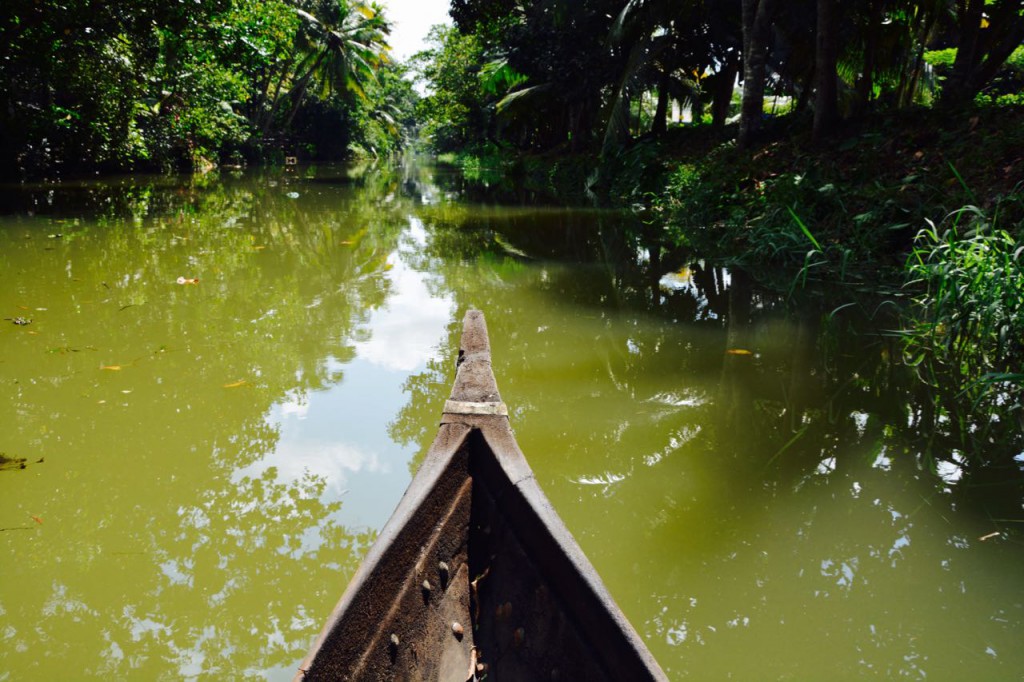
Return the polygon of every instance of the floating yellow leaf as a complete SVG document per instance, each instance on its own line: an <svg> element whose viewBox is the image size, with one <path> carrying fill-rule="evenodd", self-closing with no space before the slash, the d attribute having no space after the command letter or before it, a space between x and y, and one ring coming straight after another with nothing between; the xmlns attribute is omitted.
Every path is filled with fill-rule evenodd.
<svg viewBox="0 0 1024 682"><path fill-rule="evenodd" d="M122 370L122 366L118 365L105 365L100 367L101 370L118 371Z"/></svg>
<svg viewBox="0 0 1024 682"><path fill-rule="evenodd" d="M222 387L227 388L232 388L239 387L246 384L246 380L240 380L235 382L226 384Z"/></svg>
<svg viewBox="0 0 1024 682"><path fill-rule="evenodd" d="M735 355L747 356L754 354L750 350L742 349L729 349L725 352L728 354Z"/></svg>

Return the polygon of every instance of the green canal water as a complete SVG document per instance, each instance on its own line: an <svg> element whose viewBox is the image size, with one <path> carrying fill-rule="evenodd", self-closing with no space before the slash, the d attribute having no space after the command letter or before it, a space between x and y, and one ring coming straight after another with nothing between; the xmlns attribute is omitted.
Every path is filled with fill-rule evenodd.
<svg viewBox="0 0 1024 682"><path fill-rule="evenodd" d="M452 379L461 315L473 306L487 313L497 379L519 440L543 489L671 679L1018 679L1024 670L1024 584L1019 475L979 471L923 425L920 388L898 364L899 346L878 318L822 294L800 305L753 286L747 276L692 259L651 257L657 227L617 213L542 205L523 193L500 202L453 174L410 167L389 171L350 167L189 178L133 178L2 189L0 200L0 339L0 451L10 460L0 472L0 680L115 679L289 679L405 488L431 440Z"/></svg>

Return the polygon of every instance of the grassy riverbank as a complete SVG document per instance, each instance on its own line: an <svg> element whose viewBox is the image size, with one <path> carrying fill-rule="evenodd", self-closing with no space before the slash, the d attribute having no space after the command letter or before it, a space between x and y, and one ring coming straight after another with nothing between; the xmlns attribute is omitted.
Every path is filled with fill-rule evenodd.
<svg viewBox="0 0 1024 682"><path fill-rule="evenodd" d="M1020 237L1024 208L1020 184L1024 176L1024 108L987 108L958 112L919 110L892 112L851 125L823 144L812 144L808 135L791 135L788 121L776 121L777 141L770 141L753 154L738 150L730 141L711 146L696 137L700 129L683 129L664 145L664 188L648 196L653 209L663 216L671 243L692 245L748 266L793 266L839 278L856 277L878 279L881 270L903 267L918 232L964 206L975 206L998 220L1001 227Z"/></svg>

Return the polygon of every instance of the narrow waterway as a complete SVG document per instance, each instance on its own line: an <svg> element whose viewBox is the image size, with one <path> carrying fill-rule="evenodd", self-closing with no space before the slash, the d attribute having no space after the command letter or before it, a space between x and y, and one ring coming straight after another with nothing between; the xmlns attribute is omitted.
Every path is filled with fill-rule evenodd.
<svg viewBox="0 0 1024 682"><path fill-rule="evenodd" d="M1024 669L1024 596L1020 477L973 466L928 428L912 373L899 365L900 345L868 307L812 295L804 306L757 287L745 275L692 258L670 264L651 251L658 228L618 213L517 201L487 204L456 175L410 165L399 169L336 167L176 178L140 177L2 189L0 201L0 454L0 680L105 679L289 679L422 459L450 388L462 314L475 307L487 314L496 375L518 439L543 489L671 679L1012 679Z"/></svg>

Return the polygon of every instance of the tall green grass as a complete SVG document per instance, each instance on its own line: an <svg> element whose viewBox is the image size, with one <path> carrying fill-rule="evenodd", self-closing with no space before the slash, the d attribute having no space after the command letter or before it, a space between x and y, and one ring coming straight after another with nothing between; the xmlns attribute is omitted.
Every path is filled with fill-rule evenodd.
<svg viewBox="0 0 1024 682"><path fill-rule="evenodd" d="M918 376L935 390L936 419L948 419L961 438L979 445L1021 422L1021 403L1024 398L1024 242L995 225L998 208L990 213L975 206L967 206L951 214L939 226L932 223L918 234L907 267L911 279L909 286L916 288L915 305L903 333L907 362L917 368Z"/></svg>

